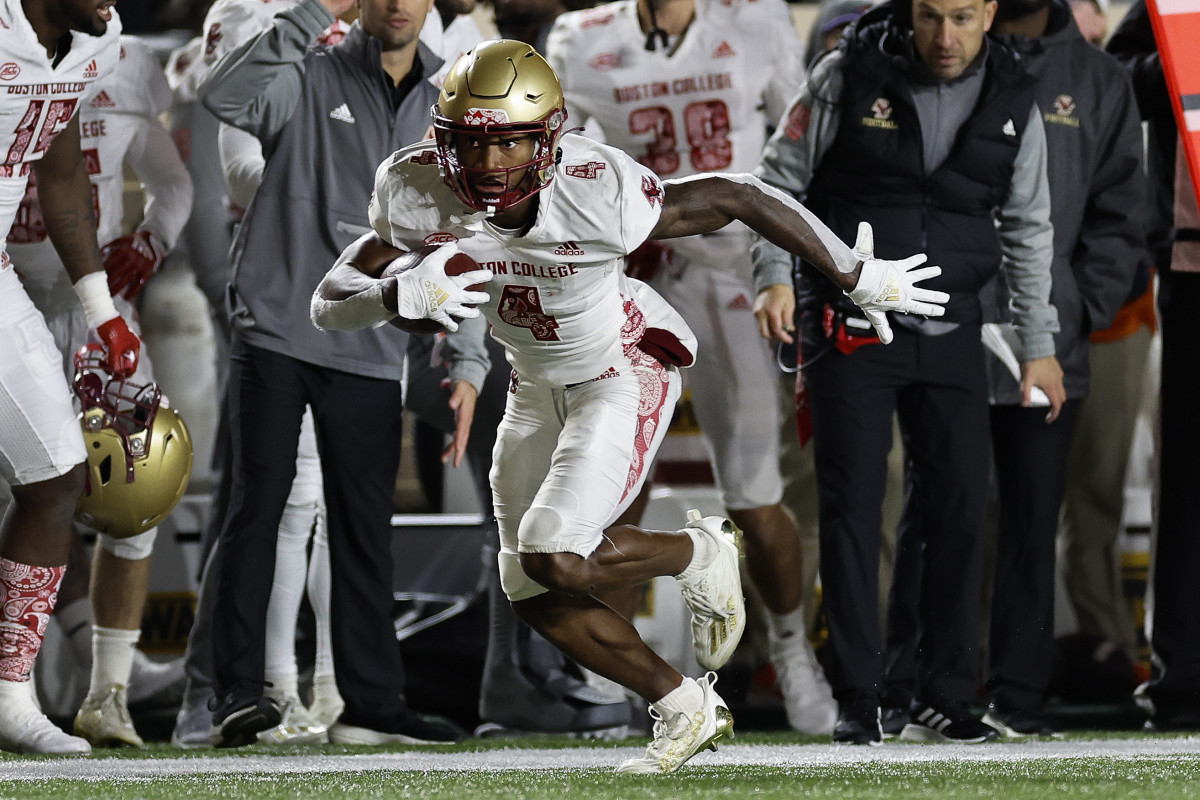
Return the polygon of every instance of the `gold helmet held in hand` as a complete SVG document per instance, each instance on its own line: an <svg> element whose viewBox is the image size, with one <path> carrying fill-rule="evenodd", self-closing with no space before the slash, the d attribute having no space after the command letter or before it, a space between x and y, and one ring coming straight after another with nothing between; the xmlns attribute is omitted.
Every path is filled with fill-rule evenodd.
<svg viewBox="0 0 1200 800"><path fill-rule="evenodd" d="M87 453L85 490L78 504L75 516L83 523L116 539L138 535L160 523L184 495L192 467L193 449L189 432L178 412L168 406L157 384L136 385L110 375L103 365L104 350L100 345L88 344L74 355L76 372L73 387L82 404L81 421Z"/></svg>

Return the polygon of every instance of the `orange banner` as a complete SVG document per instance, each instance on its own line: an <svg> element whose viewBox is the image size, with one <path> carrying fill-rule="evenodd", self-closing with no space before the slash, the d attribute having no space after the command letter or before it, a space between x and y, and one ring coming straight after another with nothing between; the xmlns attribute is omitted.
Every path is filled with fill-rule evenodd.
<svg viewBox="0 0 1200 800"><path fill-rule="evenodd" d="M1155 35L1173 103L1178 126L1185 149L1193 186L1200 196L1200 0L1146 0L1154 27Z"/></svg>

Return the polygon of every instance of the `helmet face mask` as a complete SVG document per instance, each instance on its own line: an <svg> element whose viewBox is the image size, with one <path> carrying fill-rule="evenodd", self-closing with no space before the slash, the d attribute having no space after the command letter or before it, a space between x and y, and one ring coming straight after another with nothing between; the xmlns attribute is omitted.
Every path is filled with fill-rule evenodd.
<svg viewBox="0 0 1200 800"><path fill-rule="evenodd" d="M566 110L558 78L542 57L527 44L509 40L485 41L461 57L446 77L439 99L432 109L438 161L446 184L469 207L495 215L536 194L551 183L559 155L557 142L564 129ZM532 157L522 163L489 168L464 165L460 149L468 139L529 136L533 141ZM475 184L492 175L506 186L500 194L479 192Z"/></svg>
<svg viewBox="0 0 1200 800"><path fill-rule="evenodd" d="M84 523L117 539L137 535L158 524L174 507L186 489L192 463L193 448L186 425L176 411L168 406L156 383L140 385L110 375L104 367L104 349L92 343L80 349L74 356L76 371L73 388L83 407L80 416L87 453L85 490L75 514Z"/></svg>

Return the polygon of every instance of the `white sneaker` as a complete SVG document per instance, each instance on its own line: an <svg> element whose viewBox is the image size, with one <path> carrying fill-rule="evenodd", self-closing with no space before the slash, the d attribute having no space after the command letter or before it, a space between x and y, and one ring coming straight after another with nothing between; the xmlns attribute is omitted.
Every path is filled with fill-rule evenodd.
<svg viewBox="0 0 1200 800"><path fill-rule="evenodd" d="M807 638L799 632L784 639L770 638L771 659L776 671L778 684L783 696L785 711L790 727L797 732L812 735L831 735L838 718L838 707L826 678Z"/></svg>
<svg viewBox="0 0 1200 800"><path fill-rule="evenodd" d="M702 517L698 510L688 510L688 527L708 539L710 555L707 563L697 563L695 559L677 579L684 599L692 614L692 635L695 657L701 666L709 670L719 669L729 660L739 642L745 627L745 609L738 563L740 552L741 531L729 520L718 516Z"/></svg>
<svg viewBox="0 0 1200 800"><path fill-rule="evenodd" d="M314 680L312 688L312 698L308 709L309 713L317 723L330 727L336 722L344 709L345 704L338 690L335 677L331 675L319 675Z"/></svg>
<svg viewBox="0 0 1200 800"><path fill-rule="evenodd" d="M85 755L91 753L91 747L86 740L66 733L53 724L35 705L31 684L0 680L0 749L18 753L70 755L75 754Z"/></svg>
<svg viewBox="0 0 1200 800"><path fill-rule="evenodd" d="M193 749L211 746L210 733L212 718L212 712L204 701L194 706L181 708L177 715L171 738L171 744L177 748L186 749Z"/></svg>
<svg viewBox="0 0 1200 800"><path fill-rule="evenodd" d="M697 681L703 692L702 704L690 714L680 713L668 720L663 719L654 708L650 707L650 715L654 719L653 740L643 756L625 761L615 771L619 774L658 774L674 772L698 752L705 749L716 751L718 741L723 738L734 738L733 717L726 705L713 688L717 679L716 673L710 672Z"/></svg>
<svg viewBox="0 0 1200 800"><path fill-rule="evenodd" d="M144 742L135 729L127 706L126 687L114 684L97 694L89 692L74 720L74 733L90 742L95 747L119 747L123 746L144 747Z"/></svg>
<svg viewBox="0 0 1200 800"><path fill-rule="evenodd" d="M275 746L288 746L325 743L328 741L327 727L315 720L296 694L267 692L267 696L275 700L280 709L281 719L279 724L257 734L257 740L263 744Z"/></svg>

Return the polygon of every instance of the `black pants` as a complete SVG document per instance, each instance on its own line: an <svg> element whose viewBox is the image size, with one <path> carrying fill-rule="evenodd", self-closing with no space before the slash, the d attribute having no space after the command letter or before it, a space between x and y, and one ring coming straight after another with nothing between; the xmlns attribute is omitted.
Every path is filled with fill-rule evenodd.
<svg viewBox="0 0 1200 800"><path fill-rule="evenodd" d="M996 557L991 601L987 685L988 696L1005 710L1037 711L1041 707L1051 674L1054 642L1055 543L1065 482L1067 455L1081 400L1067 400L1058 419L1049 425L1044 420L1046 409L996 405L991 411L996 483L997 514Z"/></svg>
<svg viewBox="0 0 1200 800"><path fill-rule="evenodd" d="M232 490L219 545L220 572L212 623L215 690L219 696L243 685L261 685L263 679L265 618L273 580L277 529L293 481L300 425L306 404L313 407L328 515L331 579L332 647L339 690L346 702L342 722L382 730L407 710L403 697L404 673L392 622L391 512L395 478L400 460L402 393L399 381L368 378L317 366L250 345L235 337L228 398L233 461Z"/></svg>
<svg viewBox="0 0 1200 800"><path fill-rule="evenodd" d="M919 335L898 327L891 345L868 345L847 356L833 349L805 370L811 396L820 509L821 577L834 657L831 678L838 699L844 702L860 692L879 693L882 665L877 599L880 526L893 414L897 414L911 466L911 489L922 510L921 526L914 531L922 545L918 694L930 702L970 701L976 686L976 648L982 530L989 455L988 410L982 345L978 325L966 325L941 336Z"/></svg>
<svg viewBox="0 0 1200 800"><path fill-rule="evenodd" d="M1162 323L1161 426L1159 517L1152 567L1153 608L1152 613L1151 643L1161 674L1152 693L1157 702L1200 707L1200 455L1200 328L1195 318L1200 302L1200 275L1167 271L1161 274L1160 302Z"/></svg>

